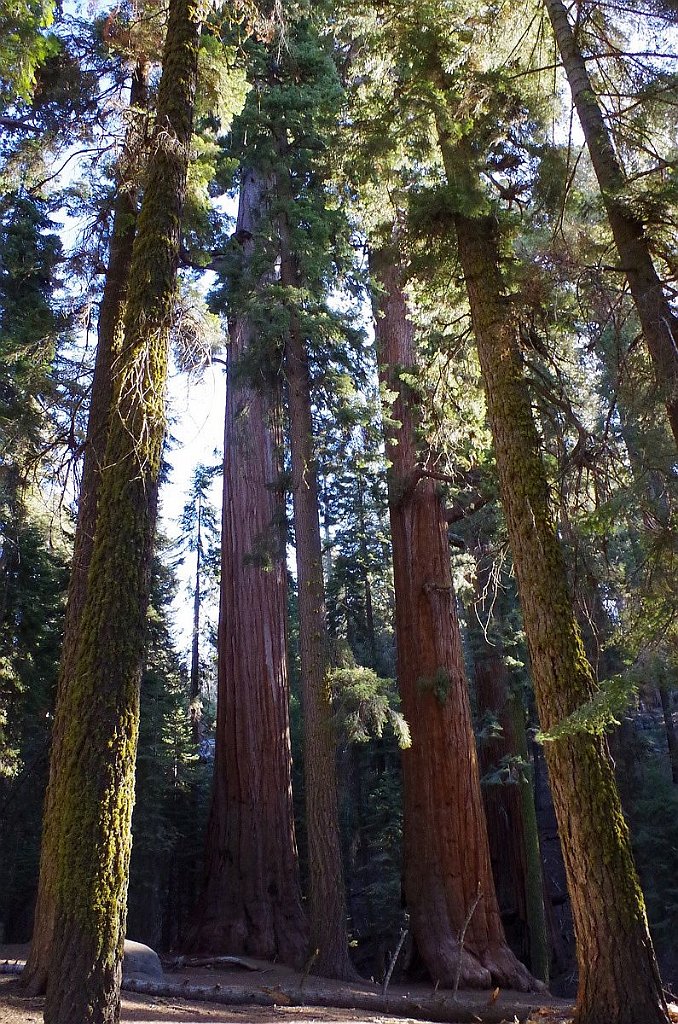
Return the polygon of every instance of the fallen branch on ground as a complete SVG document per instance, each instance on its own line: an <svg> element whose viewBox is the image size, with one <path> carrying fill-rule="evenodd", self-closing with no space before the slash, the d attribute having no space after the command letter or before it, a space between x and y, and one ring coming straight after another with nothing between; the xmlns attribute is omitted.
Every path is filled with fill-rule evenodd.
<svg viewBox="0 0 678 1024"><path fill-rule="evenodd" d="M263 971L267 969L259 963L242 957L228 955L208 957L193 957L181 955L173 958L161 957L163 966L170 970L228 966L241 967L249 971Z"/></svg>
<svg viewBox="0 0 678 1024"><path fill-rule="evenodd" d="M152 980L136 976L123 979L122 987L124 991L158 997L166 997L236 1006L242 1005L316 1007L356 1010L382 1015L390 1015L437 1022L441 1024L503 1024L507 1021L523 1022L542 1005L537 994L533 1003L511 1001L511 993L505 993L493 1004L472 1000L465 1003L462 997L453 998L452 994L439 991L429 994L419 993L415 996L394 994L384 996L379 992L349 986L320 988L317 979L308 979L309 987L302 989L298 982L277 982L274 988ZM0 962L0 974L20 974L23 969L23 962Z"/></svg>
<svg viewBox="0 0 678 1024"><path fill-rule="evenodd" d="M229 1005L298 1006L332 1008L364 1011L438 1022L442 1024L497 1024L508 1021L524 1021L540 1004L517 1005L508 1000L489 1005L478 1004L470 1005L439 992L428 996L390 995L384 996L379 993L353 989L349 986L322 991L315 987L303 990L296 984L277 983L275 989L251 988L241 986L205 985L186 982L169 984L145 979L123 979L123 990L156 996L168 996Z"/></svg>

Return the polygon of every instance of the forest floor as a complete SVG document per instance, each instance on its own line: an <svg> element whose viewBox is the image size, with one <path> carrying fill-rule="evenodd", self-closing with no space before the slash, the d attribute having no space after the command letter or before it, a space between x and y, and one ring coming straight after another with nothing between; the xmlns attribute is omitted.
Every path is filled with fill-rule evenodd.
<svg viewBox="0 0 678 1024"><path fill-rule="evenodd" d="M258 965L255 971L238 968L186 968L166 970L165 983L138 979L137 984L152 988L147 992L123 992L121 1020L128 1024L180 1024L333 1024L405 1024L409 1021L435 1020L453 1024L469 1022L545 1024L570 1024L572 1004L544 993L528 994L505 991L460 991L456 994L435 990L428 984L392 984L388 991L388 1006L377 1007L382 988L369 981L350 985L312 976L302 979L298 973L279 965L252 961ZM42 1020L43 999L24 997L15 976L0 974L0 1024L31 1024ZM25 946L0 946L0 962L24 960L27 950ZM235 1001L253 1000L241 1005L224 1005L231 992ZM274 1005L254 1005L256 999L270 1000ZM365 1009L370 1000L375 1000L374 1008ZM354 1001L363 1008L349 1008ZM217 1001L208 1001L215 992ZM164 984L167 991L157 991Z"/></svg>
<svg viewBox="0 0 678 1024"><path fill-rule="evenodd" d="M250 1024L416 1024L412 1019L333 1008L297 1007L226 1006L213 1003L198 1002L177 997L162 997L123 992L120 1020L126 1024ZM42 1020L44 998L30 998L22 995L15 978L0 975L0 1024L39 1024ZM529 1014L525 1021L529 1024L571 1024L571 1007L562 1008L544 1006ZM482 1006L477 1006L477 1022L483 1021ZM459 994L462 1007L468 1007L465 994ZM513 1024L515 1017L506 1017L507 1024Z"/></svg>

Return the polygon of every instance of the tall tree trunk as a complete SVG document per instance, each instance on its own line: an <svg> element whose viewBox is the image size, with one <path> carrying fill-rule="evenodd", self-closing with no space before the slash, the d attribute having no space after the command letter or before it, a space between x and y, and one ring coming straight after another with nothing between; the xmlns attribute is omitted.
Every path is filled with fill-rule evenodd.
<svg viewBox="0 0 678 1024"><path fill-rule="evenodd" d="M593 696L594 685L573 612L563 556L548 506L548 486L518 346L517 328L506 300L499 265L498 227L493 217L456 215L456 225L460 258L468 293L494 441L501 492L518 583L541 727L548 732ZM546 757L563 848L576 932L579 981L575 1021L579 1024L666 1024L668 1017L625 822L605 738L580 731L546 744ZM460 166L448 152L449 141L441 136L446 165Z"/></svg>
<svg viewBox="0 0 678 1024"><path fill-rule="evenodd" d="M672 692L667 682L663 679L658 686L667 737L667 743L673 783L678 785L678 739L675 725L673 720Z"/></svg>
<svg viewBox="0 0 678 1024"><path fill-rule="evenodd" d="M447 524L435 481L420 474L415 432L415 408L412 395L400 374L415 367L414 330L407 309L402 273L392 252L384 249L372 255L372 270L382 292L377 302L376 334L381 377L397 396L391 415L401 425L387 435L387 454L393 465L389 477L389 504L393 549L399 689L413 744L403 754L404 814L404 884L412 931L419 953L432 979L444 986L489 987L493 984L525 991L536 984L506 945L494 888L480 787L476 750L451 573Z"/></svg>
<svg viewBox="0 0 678 1024"><path fill-rule="evenodd" d="M495 635L491 644L481 628L473 629L474 663L478 715L481 720L488 711L501 727L501 735L481 737L479 744L479 758L482 775L497 771L503 759L519 758L522 764L511 770L511 780L483 786L491 856L500 906L505 892L527 934L531 970L541 980L548 983L549 965L549 950L543 893L543 883L532 774L529 758L522 700L512 691L501 639ZM486 576L482 571L477 592L484 593ZM484 607L483 614L491 614L490 608Z"/></svg>
<svg viewBox="0 0 678 1024"><path fill-rule="evenodd" d="M580 50L577 43L562 0L544 0L552 26L606 210L623 271L626 275L645 339L654 367L658 388L666 407L674 438L678 444L678 318L674 315L653 262L643 223L631 210L623 195L626 183L624 171L616 154Z"/></svg>
<svg viewBox="0 0 678 1024"><path fill-rule="evenodd" d="M56 902L45 1011L45 1024L114 1024L119 1018L121 967L124 939L139 700L157 487L165 428L164 403L170 327L175 303L181 221L192 128L201 14L193 0L171 0L158 99L157 123L133 249L122 346L113 363L114 385L104 462L101 468L94 540L74 659L73 684L59 693L64 732L53 780L53 812L58 823L54 840Z"/></svg>
<svg viewBox="0 0 678 1024"><path fill-rule="evenodd" d="M285 369L287 378L294 531L297 567L306 809L310 885L309 900L311 970L320 975L350 980L357 976L348 955L347 914L339 834L335 731L332 719L321 539L319 517L317 465L314 449L311 393L308 356L292 297L289 308L289 324L285 348ZM291 292L302 287L297 261L290 239L289 211L293 198L288 170L278 172L278 195L285 208L279 218L281 264L280 283ZM279 133L276 143L284 166L287 161L287 142Z"/></svg>
<svg viewBox="0 0 678 1024"><path fill-rule="evenodd" d="M31 948L21 980L28 996L45 992L49 967L54 924L56 851L59 828L58 810L54 804L56 777L62 758L64 736L68 726L63 695L73 686L80 622L87 592L87 582L94 541L101 468L104 462L107 433L113 394L113 364L122 344L122 322L131 264L137 214L137 187L131 180L119 181L115 203L108 265L98 320L98 338L78 507L78 515L66 611L55 717L51 740L50 780L45 799L39 880ZM148 87L149 65L143 60L135 66L130 93L130 108L144 115L148 104ZM135 163L134 139L137 129L134 124L126 143L127 155Z"/></svg>
<svg viewBox="0 0 678 1024"><path fill-rule="evenodd" d="M365 600L365 620L370 658L370 667L377 672L377 657L373 602L370 577L368 566L368 555L366 539L366 528L364 493L365 485L363 478L359 473L357 482L358 488L357 498L358 502L358 517L360 533L360 549Z"/></svg>
<svg viewBox="0 0 678 1024"><path fill-rule="evenodd" d="M197 748L200 741L200 710L199 701L201 689L200 678L200 619L201 597L202 543L201 531L202 521L202 500L198 496L197 517L196 558L196 575L194 591L190 678L189 679L189 692L191 725L193 742Z"/></svg>
<svg viewBox="0 0 678 1024"><path fill-rule="evenodd" d="M23 488L22 473L19 466L15 464L0 466L0 492L8 511L7 520L3 535L2 548L0 552L0 626L6 622L11 612L10 596L13 588L20 559L20 527L23 513L21 495Z"/></svg>
<svg viewBox="0 0 678 1024"><path fill-rule="evenodd" d="M189 945L196 950L250 955L300 965L306 952L307 932L302 908L292 804L286 616L287 592L283 495L279 488L281 447L279 402L268 382L256 389L239 368L255 340L247 315L235 315L231 323L225 424L221 591L218 642L218 706L213 798L207 836L205 880ZM253 257L259 224L266 211L270 183L257 172L247 168L242 175L236 238L241 241L245 263Z"/></svg>

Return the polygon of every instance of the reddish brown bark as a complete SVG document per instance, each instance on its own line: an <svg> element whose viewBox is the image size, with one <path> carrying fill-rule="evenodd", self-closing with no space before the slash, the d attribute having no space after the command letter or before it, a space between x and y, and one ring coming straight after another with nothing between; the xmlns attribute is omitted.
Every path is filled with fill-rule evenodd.
<svg viewBox="0 0 678 1024"><path fill-rule="evenodd" d="M113 393L113 361L121 340L122 322L136 226L137 188L131 180L120 180L115 202L108 265L98 320L98 338L78 507L78 516L66 611L55 718L51 741L50 780L45 799L40 870L31 948L22 977L22 986L29 996L41 993L46 989L54 924L55 888L55 843L54 776L60 761L63 735L67 723L63 720L63 701L58 697L72 685L80 620L87 593L87 577L92 553L96 520L101 466L103 462ZM144 113L148 103L148 78L150 67L146 61L139 61L135 68L130 89L130 109ZM128 140L125 163L133 166L138 157L133 151L136 126L133 122Z"/></svg>
<svg viewBox="0 0 678 1024"><path fill-rule="evenodd" d="M294 291L302 286L296 254L292 248L289 217L293 197L287 162L287 142L282 132L275 139L283 166L277 176L278 197L286 206L278 221L281 259L280 283L290 291L289 324L285 348L285 370L287 379L294 532L297 565L306 813L309 865L310 966L314 973L350 980L357 976L348 955L347 914L339 834L336 758L336 740L332 720L321 540L319 517L317 467L314 446L308 354L294 306Z"/></svg>
<svg viewBox="0 0 678 1024"><path fill-rule="evenodd" d="M254 339L247 317L237 315L231 321L225 427L220 614L218 638L218 706L213 796L207 836L205 881L189 945L191 949L249 955L299 965L306 951L307 934L301 899L292 806L286 620L287 595L283 498L277 485L280 474L279 404L270 388L255 389L238 368ZM242 240L244 261L250 259L266 201L266 183L256 171L243 170L236 238Z"/></svg>
<svg viewBox="0 0 678 1024"><path fill-rule="evenodd" d="M415 434L414 396L398 375L415 367L414 330L408 313L402 275L393 253L384 250L372 255L372 270L382 292L377 301L376 333L381 377L397 396L391 415L401 425L387 433L387 454L392 463L389 481L389 502L393 547L399 687L404 715L411 729L412 747L403 753L404 813L404 887L415 943L432 979L444 986L488 987L493 984L527 991L536 984L506 945L494 888L481 795L476 752L451 575L447 523L434 480L416 476L419 462ZM459 941L467 921L462 949Z"/></svg>

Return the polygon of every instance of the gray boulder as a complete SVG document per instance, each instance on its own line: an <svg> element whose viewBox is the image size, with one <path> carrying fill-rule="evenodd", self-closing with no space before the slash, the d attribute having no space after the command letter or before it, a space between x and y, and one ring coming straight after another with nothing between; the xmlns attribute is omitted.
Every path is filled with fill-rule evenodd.
<svg viewBox="0 0 678 1024"><path fill-rule="evenodd" d="M163 971L158 954L148 946L138 942L126 939L124 945L123 976L127 977L131 975L157 979L163 979Z"/></svg>

